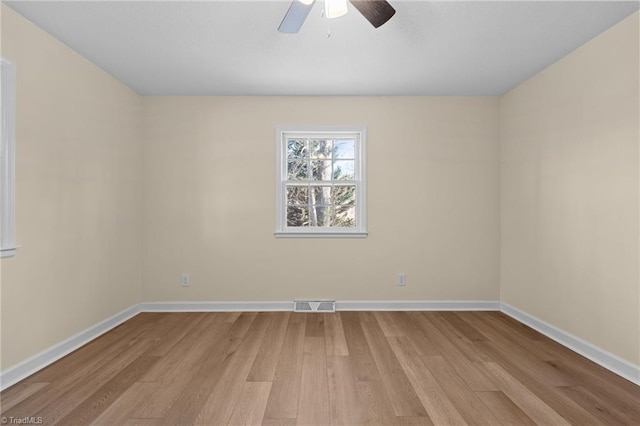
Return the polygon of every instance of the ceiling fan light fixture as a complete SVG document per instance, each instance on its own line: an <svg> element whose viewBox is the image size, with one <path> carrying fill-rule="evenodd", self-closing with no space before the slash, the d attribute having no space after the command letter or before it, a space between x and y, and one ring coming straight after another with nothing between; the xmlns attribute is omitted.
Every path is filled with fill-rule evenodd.
<svg viewBox="0 0 640 426"><path fill-rule="evenodd" d="M340 17L344 15L348 12L347 5L347 0L324 0L325 12L325 17L331 19Z"/></svg>
<svg viewBox="0 0 640 426"><path fill-rule="evenodd" d="M349 0L349 2L375 29L384 24L393 17L396 11L386 0ZM291 3L278 29L279 33L292 34L298 33L314 5L316 0L291 0ZM324 0L323 16L327 18L336 18L345 15L348 11L347 0Z"/></svg>

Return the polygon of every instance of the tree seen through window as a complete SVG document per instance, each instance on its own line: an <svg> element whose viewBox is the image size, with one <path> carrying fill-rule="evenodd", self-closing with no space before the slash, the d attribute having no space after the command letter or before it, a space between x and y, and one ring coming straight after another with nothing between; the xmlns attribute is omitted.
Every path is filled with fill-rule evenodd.
<svg viewBox="0 0 640 426"><path fill-rule="evenodd" d="M355 139L288 139L286 147L287 174L286 191L286 219L288 227L356 227L356 186L354 182L355 176Z"/></svg>

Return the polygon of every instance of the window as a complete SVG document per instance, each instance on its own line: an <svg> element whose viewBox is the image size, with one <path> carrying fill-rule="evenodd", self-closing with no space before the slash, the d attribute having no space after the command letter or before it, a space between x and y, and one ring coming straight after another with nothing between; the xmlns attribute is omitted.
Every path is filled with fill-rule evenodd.
<svg viewBox="0 0 640 426"><path fill-rule="evenodd" d="M366 237L366 213L365 132L364 128L348 128L306 129L279 129L277 133L277 210L276 237Z"/></svg>
<svg viewBox="0 0 640 426"><path fill-rule="evenodd" d="M0 78L0 115L1 125L0 148L0 257L10 257L14 255L16 250L15 239L14 192L15 176L14 172L15 150L15 64L1 57Z"/></svg>

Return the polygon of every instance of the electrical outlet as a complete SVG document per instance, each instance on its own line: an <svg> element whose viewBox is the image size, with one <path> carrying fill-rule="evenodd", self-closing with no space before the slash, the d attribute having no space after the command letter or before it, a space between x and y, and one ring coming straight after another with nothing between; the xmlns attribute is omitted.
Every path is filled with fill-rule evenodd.
<svg viewBox="0 0 640 426"><path fill-rule="evenodd" d="M397 286L405 286L406 284L406 274L404 273L397 273L396 278L396 282Z"/></svg>
<svg viewBox="0 0 640 426"><path fill-rule="evenodd" d="M181 276L181 286L184 287L189 287L190 285L190 274L186 273L183 273Z"/></svg>

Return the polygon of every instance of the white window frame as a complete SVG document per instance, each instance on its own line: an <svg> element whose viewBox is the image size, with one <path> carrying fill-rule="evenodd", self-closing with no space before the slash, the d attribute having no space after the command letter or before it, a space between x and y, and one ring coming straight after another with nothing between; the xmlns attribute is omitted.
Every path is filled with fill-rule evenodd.
<svg viewBox="0 0 640 426"><path fill-rule="evenodd" d="M16 83L15 62L0 57L0 115L1 125L0 148L0 239L0 258L13 257L16 253L15 230L15 136L16 98L15 89Z"/></svg>
<svg viewBox="0 0 640 426"><path fill-rule="evenodd" d="M362 126L351 126L347 127L341 126L278 126L276 134L276 229L274 235L278 238L364 238L368 236L366 216L367 205L366 170L366 128ZM324 137L355 137L356 141L355 164L354 170L355 174L353 183L356 187L356 227L288 227L286 220L286 184L291 183L287 179L287 153L286 144L287 138L295 137L304 138L321 138Z"/></svg>

